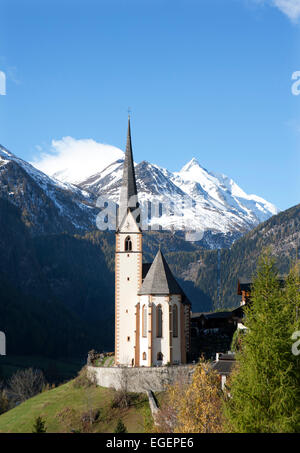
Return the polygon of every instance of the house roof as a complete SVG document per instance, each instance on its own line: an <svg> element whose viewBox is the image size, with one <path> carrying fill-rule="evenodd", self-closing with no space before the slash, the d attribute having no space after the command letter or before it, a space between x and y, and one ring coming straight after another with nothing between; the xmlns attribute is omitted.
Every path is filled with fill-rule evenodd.
<svg viewBox="0 0 300 453"><path fill-rule="evenodd" d="M218 372L218 374L222 375L226 375L226 376L230 374L232 370L235 363L235 360L218 360L212 364L212 369Z"/></svg>
<svg viewBox="0 0 300 453"><path fill-rule="evenodd" d="M230 311L225 311L223 312L219 312L209 313L204 315L206 319L224 319L232 317L232 312Z"/></svg>
<svg viewBox="0 0 300 453"><path fill-rule="evenodd" d="M177 282L170 269L160 249L159 249L153 262L146 273L147 266L142 271L146 272L144 280L141 288L139 292L140 295L153 295L157 294L162 295L179 294L185 296L181 288Z"/></svg>
<svg viewBox="0 0 300 453"><path fill-rule="evenodd" d="M191 314L191 318L197 318L203 315L205 313L194 312L196 313L192 312Z"/></svg>
<svg viewBox="0 0 300 453"><path fill-rule="evenodd" d="M219 355L219 359L212 363L212 369L216 371L221 375L225 375L226 376L230 374L234 366L235 362L235 357L234 353L220 353Z"/></svg>
<svg viewBox="0 0 300 453"><path fill-rule="evenodd" d="M191 318L198 318L203 317L207 319L224 319L232 317L232 312L230 311L226 311L222 312L212 312L214 313L209 312L197 313L192 313Z"/></svg>
<svg viewBox="0 0 300 453"><path fill-rule="evenodd" d="M233 317L238 318L240 319L244 317L244 309L245 305L241 305L243 306L239 306L233 310L232 309L232 313Z"/></svg>
<svg viewBox="0 0 300 453"><path fill-rule="evenodd" d="M237 293L238 295L242 295L242 291L251 292L252 287L253 283L253 278L248 276L242 276L238 277L238 289ZM281 286L283 286L287 277L285 274L281 274L277 276L279 282Z"/></svg>
<svg viewBox="0 0 300 453"><path fill-rule="evenodd" d="M235 361L235 354L233 353L227 352L229 353L219 353L219 361L225 361L223 360L228 361L228 360L231 361Z"/></svg>
<svg viewBox="0 0 300 453"><path fill-rule="evenodd" d="M250 277L245 277L243 276L238 278L238 289L237 293L238 295L242 295L242 291L251 292L252 280L252 278Z"/></svg>

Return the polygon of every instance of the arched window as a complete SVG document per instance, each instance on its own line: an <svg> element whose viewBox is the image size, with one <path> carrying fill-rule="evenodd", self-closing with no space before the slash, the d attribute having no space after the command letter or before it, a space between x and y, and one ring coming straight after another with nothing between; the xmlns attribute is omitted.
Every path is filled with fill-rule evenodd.
<svg viewBox="0 0 300 453"><path fill-rule="evenodd" d="M162 337L163 328L162 313L162 309L161 305L158 305L156 309L156 336L160 338Z"/></svg>
<svg viewBox="0 0 300 453"><path fill-rule="evenodd" d="M143 356L142 354L143 360L144 360L148 359L147 358L146 352L143 352Z"/></svg>
<svg viewBox="0 0 300 453"><path fill-rule="evenodd" d="M157 361L163 361L163 354L160 352L158 352L157 355Z"/></svg>
<svg viewBox="0 0 300 453"><path fill-rule="evenodd" d="M130 238L130 236L127 236L125 240L125 251L132 251L132 242Z"/></svg>
<svg viewBox="0 0 300 453"><path fill-rule="evenodd" d="M145 305L143 305L142 310L142 335L143 337L147 337L147 309Z"/></svg>
<svg viewBox="0 0 300 453"><path fill-rule="evenodd" d="M178 337L178 309L177 305L173 305L173 337Z"/></svg>

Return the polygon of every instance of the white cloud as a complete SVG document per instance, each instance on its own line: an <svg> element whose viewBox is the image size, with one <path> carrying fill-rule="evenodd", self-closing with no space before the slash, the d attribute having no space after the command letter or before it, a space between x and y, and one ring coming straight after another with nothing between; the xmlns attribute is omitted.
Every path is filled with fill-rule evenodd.
<svg viewBox="0 0 300 453"><path fill-rule="evenodd" d="M285 14L293 21L297 21L299 19L300 15L300 0L274 0L273 2L275 6L279 9Z"/></svg>
<svg viewBox="0 0 300 453"><path fill-rule="evenodd" d="M283 13L288 16L291 21L296 22L297 22L300 17L300 0L253 0L257 3L264 4L268 4L272 6L276 7Z"/></svg>
<svg viewBox="0 0 300 453"><path fill-rule="evenodd" d="M100 171L110 164L118 159L123 158L124 154L120 149L110 145L99 143L91 139L75 139L71 137L64 137L60 140L53 140L49 151L44 152L40 146L36 146L39 154L31 164L48 175L57 177L60 180L74 183L79 182L88 177Z"/></svg>

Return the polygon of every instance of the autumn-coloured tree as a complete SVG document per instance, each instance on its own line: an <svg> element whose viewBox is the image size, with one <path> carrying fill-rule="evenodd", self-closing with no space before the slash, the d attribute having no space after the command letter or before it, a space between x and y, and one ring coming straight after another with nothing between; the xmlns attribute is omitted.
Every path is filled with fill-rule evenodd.
<svg viewBox="0 0 300 453"><path fill-rule="evenodd" d="M169 387L167 393L165 402L162 406L162 408L156 419L157 429L160 432L191 433L216 433L222 431L222 405L223 397L218 374L211 369L211 365L203 360L200 361L195 370L191 384L187 384L179 382Z"/></svg>
<svg viewBox="0 0 300 453"><path fill-rule="evenodd" d="M179 381L169 386L164 396L163 402L161 403L161 407L159 411L156 415L154 422L154 432L167 433L172 433L176 432L178 409L179 408L178 403L185 397L186 387L187 387L185 383L181 381Z"/></svg>

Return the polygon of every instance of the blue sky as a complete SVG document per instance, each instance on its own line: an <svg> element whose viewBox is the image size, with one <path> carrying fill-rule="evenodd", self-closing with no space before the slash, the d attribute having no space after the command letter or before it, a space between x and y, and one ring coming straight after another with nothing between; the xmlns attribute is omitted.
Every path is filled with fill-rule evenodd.
<svg viewBox="0 0 300 453"><path fill-rule="evenodd" d="M231 177L247 192L259 195L285 209L300 202L299 154L300 122L300 97L291 94L292 73L300 69L299 46L300 0L49 0L0 0L0 68L7 76L7 95L0 97L0 143L25 160L38 160L40 154L50 149L52 140L58 141L67 136L77 139L91 139L121 148L125 146L128 105L132 111L132 133L135 161L147 160L174 171L179 169L194 156L208 170L224 173Z"/></svg>

